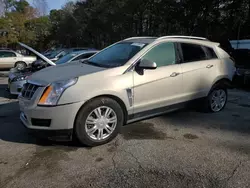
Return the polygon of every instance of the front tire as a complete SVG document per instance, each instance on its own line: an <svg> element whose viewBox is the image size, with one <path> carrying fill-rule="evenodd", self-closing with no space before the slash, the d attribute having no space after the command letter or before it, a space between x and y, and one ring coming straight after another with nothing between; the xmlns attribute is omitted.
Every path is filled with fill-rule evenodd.
<svg viewBox="0 0 250 188"><path fill-rule="evenodd" d="M206 112L210 112L214 113L222 111L225 107L227 102L228 97L228 93L226 87L222 85L215 85L211 90L205 100L204 107L204 108Z"/></svg>
<svg viewBox="0 0 250 188"><path fill-rule="evenodd" d="M75 134L80 143L84 145L91 146L95 146L102 145L109 142L117 136L124 121L124 116L123 111L120 105L114 100L110 98L106 97L101 97L92 100L82 107L77 116L75 124Z"/></svg>

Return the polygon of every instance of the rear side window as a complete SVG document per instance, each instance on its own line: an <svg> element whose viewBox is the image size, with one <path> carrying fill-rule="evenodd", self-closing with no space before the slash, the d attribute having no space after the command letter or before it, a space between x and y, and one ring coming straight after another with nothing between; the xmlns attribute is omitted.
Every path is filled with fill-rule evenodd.
<svg viewBox="0 0 250 188"><path fill-rule="evenodd" d="M205 51L204 51L200 45L184 43L181 43L182 52L183 56L183 59L184 63L196 61L200 61L205 60L207 59Z"/></svg>
<svg viewBox="0 0 250 188"><path fill-rule="evenodd" d="M207 59L217 59L218 58L213 49L208 47L204 47L207 52L207 57L208 55Z"/></svg>

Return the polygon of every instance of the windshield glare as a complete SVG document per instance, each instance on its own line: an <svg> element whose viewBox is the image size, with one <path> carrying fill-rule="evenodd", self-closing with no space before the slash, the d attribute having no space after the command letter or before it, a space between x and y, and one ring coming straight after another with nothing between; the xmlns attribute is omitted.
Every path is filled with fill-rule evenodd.
<svg viewBox="0 0 250 188"><path fill-rule="evenodd" d="M118 43L112 46L101 52L89 59L89 63L92 63L98 66L107 67L107 68L112 67L116 67L124 65L125 63L135 55L143 48L147 45L144 43L139 43L125 42L121 42L123 43Z"/></svg>

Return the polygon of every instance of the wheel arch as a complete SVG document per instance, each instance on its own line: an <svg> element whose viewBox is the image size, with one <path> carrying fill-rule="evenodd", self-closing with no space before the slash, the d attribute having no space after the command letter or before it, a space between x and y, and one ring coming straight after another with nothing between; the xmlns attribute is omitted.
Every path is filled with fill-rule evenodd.
<svg viewBox="0 0 250 188"><path fill-rule="evenodd" d="M20 63L24 63L27 67L27 63L24 61L20 60L16 62L15 62L14 66L15 68L17 64Z"/></svg>
<svg viewBox="0 0 250 188"><path fill-rule="evenodd" d="M114 95L109 94L105 94L103 95L99 95L92 98L86 101L78 110L75 117L74 122L74 127L75 129L76 120L79 114L83 107L92 101L98 98L105 97L110 98L116 101L121 107L123 111L124 116L124 120L123 124L125 124L127 122L128 114L127 108L123 100L120 98Z"/></svg>
<svg viewBox="0 0 250 188"><path fill-rule="evenodd" d="M228 88L232 88L233 86L232 87L232 82L229 78L223 77L218 79L213 83L213 84L211 88L211 89L215 87L216 85L220 85L219 84L224 86Z"/></svg>

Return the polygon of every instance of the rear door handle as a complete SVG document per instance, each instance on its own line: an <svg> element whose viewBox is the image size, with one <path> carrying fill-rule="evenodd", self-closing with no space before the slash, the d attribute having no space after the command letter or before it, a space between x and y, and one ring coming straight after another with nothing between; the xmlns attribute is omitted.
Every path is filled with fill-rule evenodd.
<svg viewBox="0 0 250 188"><path fill-rule="evenodd" d="M180 73L173 72L170 76L173 77L175 77L179 75Z"/></svg>
<svg viewBox="0 0 250 188"><path fill-rule="evenodd" d="M206 68L211 68L215 65L207 65Z"/></svg>

